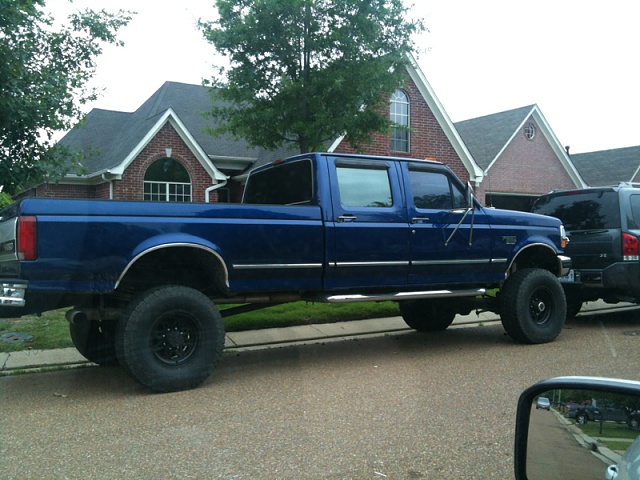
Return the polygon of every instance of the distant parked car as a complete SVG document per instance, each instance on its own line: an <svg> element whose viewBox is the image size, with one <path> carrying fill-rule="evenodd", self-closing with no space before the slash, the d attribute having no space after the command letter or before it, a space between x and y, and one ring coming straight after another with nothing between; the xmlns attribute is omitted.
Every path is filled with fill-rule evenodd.
<svg viewBox="0 0 640 480"><path fill-rule="evenodd" d="M536 409L543 409L550 410L550 408L551 404L549 399L545 397L539 397L537 400L536 405Z"/></svg>
<svg viewBox="0 0 640 480"><path fill-rule="evenodd" d="M584 405L571 404L566 406L565 417L575 419L577 424L585 424L589 421L609 421L619 423L626 423L631 426L633 416L624 407L615 405L607 405L599 407L594 407L590 405ZM636 425L638 419L636 417Z"/></svg>

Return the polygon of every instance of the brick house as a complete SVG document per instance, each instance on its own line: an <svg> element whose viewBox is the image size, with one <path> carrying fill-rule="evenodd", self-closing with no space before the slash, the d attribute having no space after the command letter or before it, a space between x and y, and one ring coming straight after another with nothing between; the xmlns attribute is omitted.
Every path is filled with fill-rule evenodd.
<svg viewBox="0 0 640 480"><path fill-rule="evenodd" d="M455 127L466 144L474 159L483 170L484 180L480 188L487 205L518 210L529 210L531 203L540 195L556 189L584 188L586 185L570 158L566 150L560 144L537 105L532 105L455 123Z"/></svg>
<svg viewBox="0 0 640 480"><path fill-rule="evenodd" d="M212 201L235 202L240 200L243 182L249 170L262 164L299 153L290 148L272 151L251 147L245 142L228 137L213 137L206 133L210 120L203 115L210 107L212 101L208 87L174 82L167 82L136 110L130 113L95 109L88 114L82 125L71 130L60 140L60 144L84 151L87 157L83 164L85 171L82 175L71 174L56 183L38 185L25 192L24 196L127 200L186 201ZM397 123L406 125L409 129L397 129L391 134L374 134L371 143L361 146L363 153L434 159L448 164L463 181L471 181L476 187L482 183L483 173L474 160L417 64L411 58L405 87L395 93L390 102L390 114ZM353 153L344 136L327 146L327 151Z"/></svg>
<svg viewBox="0 0 640 480"><path fill-rule="evenodd" d="M61 139L60 144L86 152L85 174L69 175L57 183L39 185L24 193L31 196L122 200L239 202L248 170L263 164L298 153L292 149L273 151L250 147L246 142L228 137L214 137L206 133L211 121L202 114L210 109L212 100L209 89L199 85L167 82L132 113L93 109L81 126L73 129ZM446 164L465 182L471 182L479 199L491 205L522 209L531 198L555 188L572 188L584 184L536 105L453 124L415 60L410 56L405 85L390 97L389 115L393 121L408 128L394 130L389 134L373 134L371 143L360 146L364 154L436 159ZM327 152L354 153L344 136L327 146ZM532 129L534 134L523 133Z"/></svg>

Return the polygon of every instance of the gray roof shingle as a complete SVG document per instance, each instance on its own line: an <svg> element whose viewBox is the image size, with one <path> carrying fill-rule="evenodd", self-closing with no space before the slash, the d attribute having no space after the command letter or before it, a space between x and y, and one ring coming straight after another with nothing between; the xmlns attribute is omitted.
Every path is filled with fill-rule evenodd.
<svg viewBox="0 0 640 480"><path fill-rule="evenodd" d="M629 147L577 154L572 154L571 159L580 174L589 186L599 186L616 185L621 182L631 182L640 165L640 146Z"/></svg>
<svg viewBox="0 0 640 480"><path fill-rule="evenodd" d="M205 132L214 125L212 119L205 116L213 104L210 88L199 85L186 84L177 82L166 82L135 111L131 113L95 109L90 112L83 123L66 134L59 143L66 146L88 152L88 157L83 164L89 175L119 166L142 140L166 111L171 108L206 154L213 157L254 158L259 160L255 163L264 163L299 152L287 147L277 151L267 151L263 149L249 146L247 142L241 139L236 139L229 135L214 137Z"/></svg>
<svg viewBox="0 0 640 480"><path fill-rule="evenodd" d="M515 109L458 122L454 124L464 142L478 165L485 171L511 138L516 130L531 113L535 104Z"/></svg>

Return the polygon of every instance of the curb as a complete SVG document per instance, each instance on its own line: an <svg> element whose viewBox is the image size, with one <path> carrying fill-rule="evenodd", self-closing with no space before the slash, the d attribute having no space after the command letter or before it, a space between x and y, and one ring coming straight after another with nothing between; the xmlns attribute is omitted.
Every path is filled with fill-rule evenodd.
<svg viewBox="0 0 640 480"><path fill-rule="evenodd" d="M350 338L363 338L413 330L404 323L401 317L384 318L327 324L319 324L226 333L224 351L244 351L303 344L310 342L325 341L337 341ZM26 372L35 372L53 368L74 368L94 365L79 354L75 347L51 350L25 350L7 353L0 353L0 376ZM636 310L640 307L634 304L620 304L612 306L599 301L588 303L578 316L585 316L593 314L603 314ZM492 312L478 312L463 316L457 315L452 325L452 328L499 322L500 318Z"/></svg>

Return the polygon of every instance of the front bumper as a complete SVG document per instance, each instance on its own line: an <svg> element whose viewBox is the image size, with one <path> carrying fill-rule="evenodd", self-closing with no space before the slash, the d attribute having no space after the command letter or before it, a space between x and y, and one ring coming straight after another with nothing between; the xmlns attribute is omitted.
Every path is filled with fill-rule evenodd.
<svg viewBox="0 0 640 480"><path fill-rule="evenodd" d="M568 275L572 266L572 262L571 258L561 255L557 255L558 268L558 272L557 277L564 277Z"/></svg>

